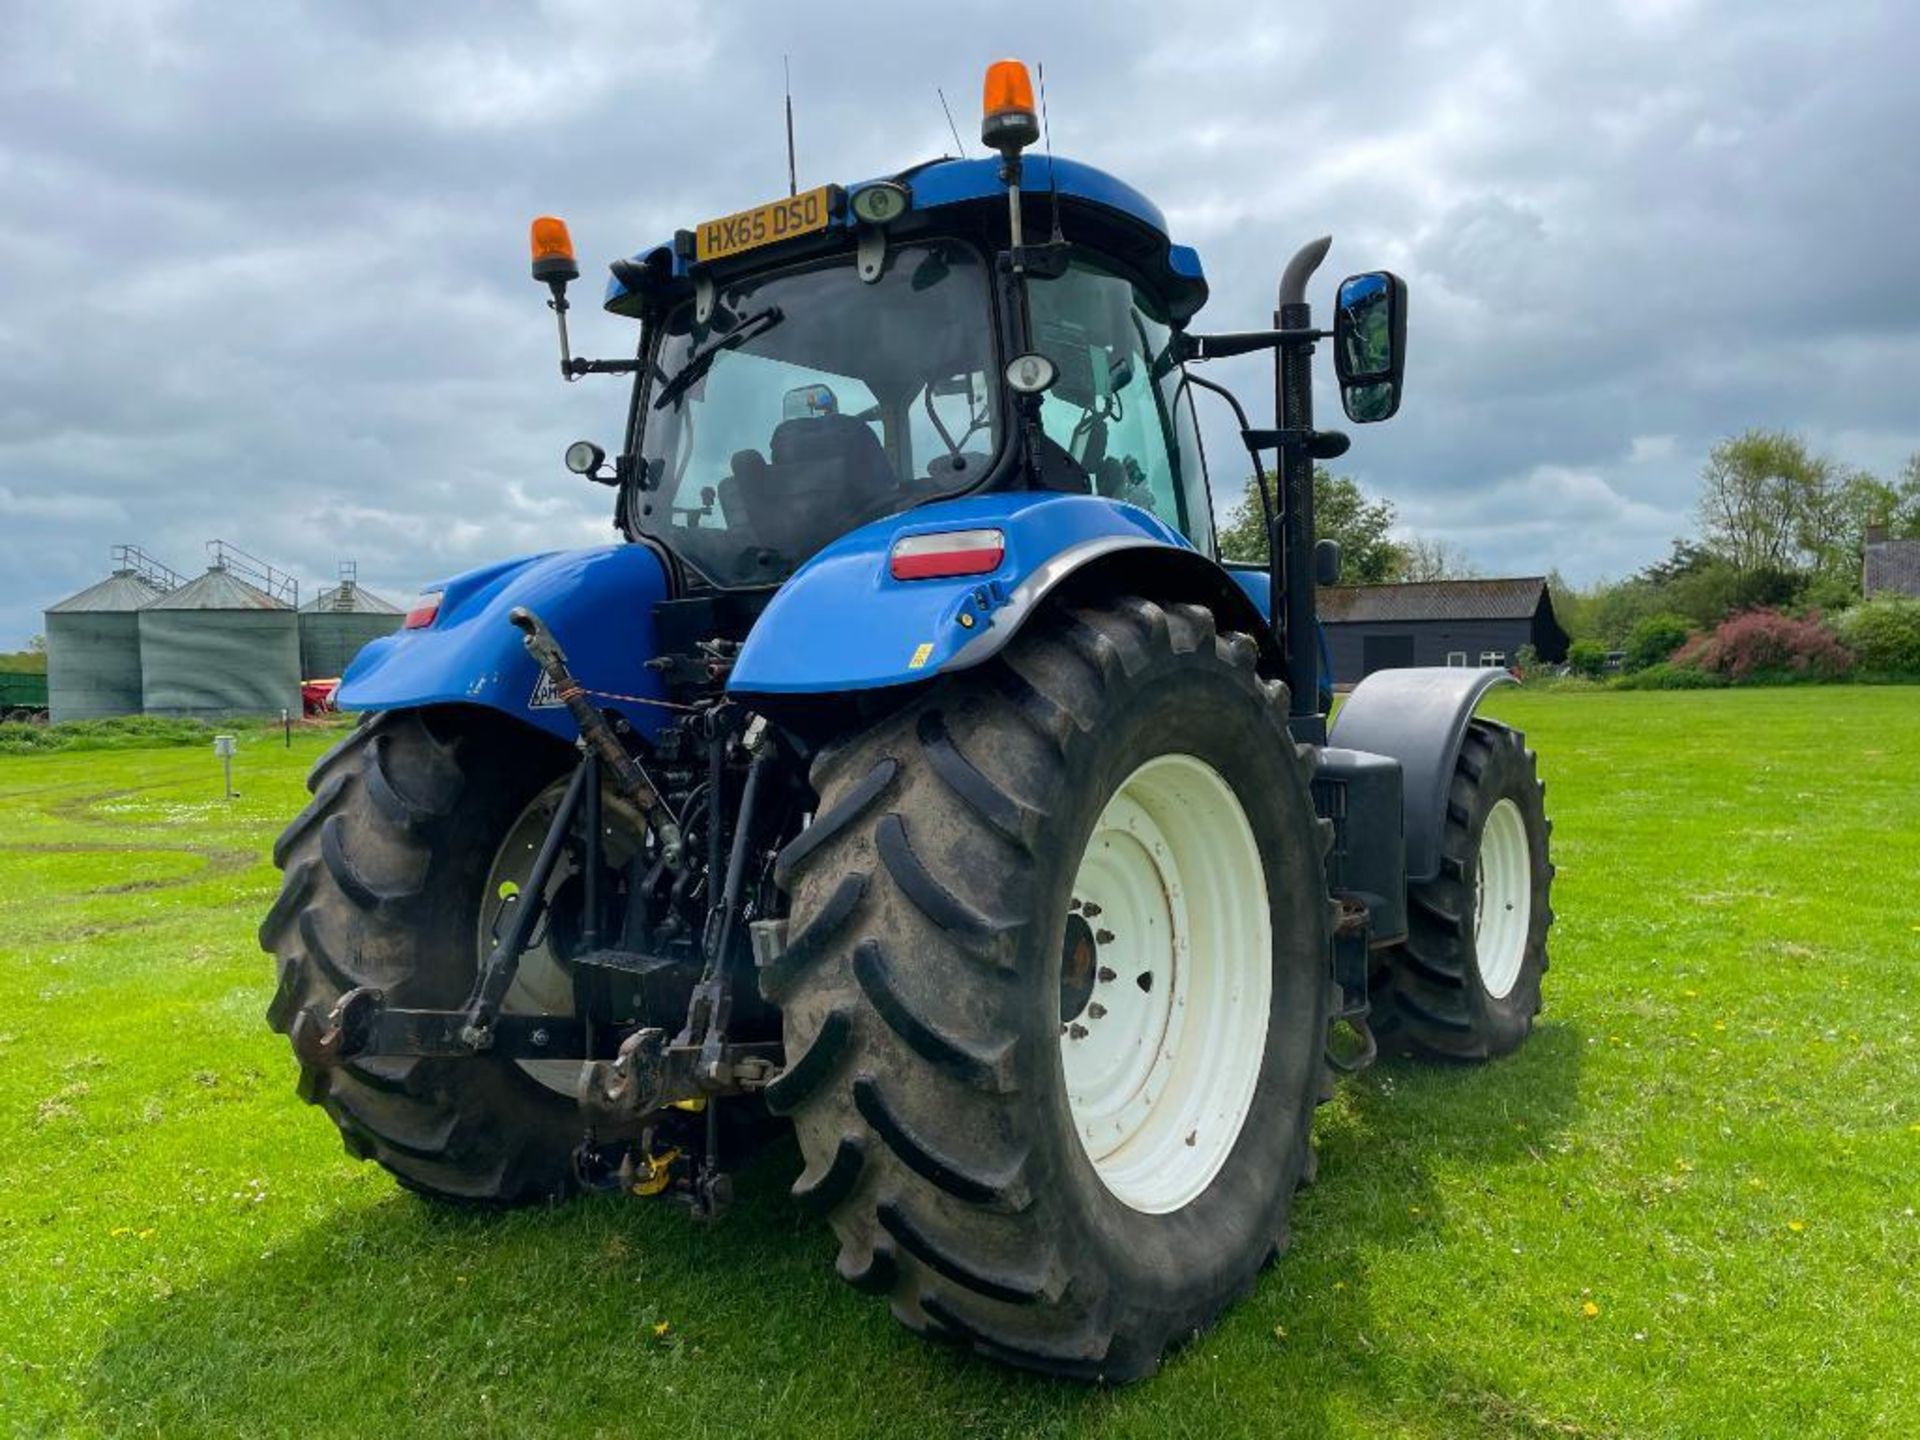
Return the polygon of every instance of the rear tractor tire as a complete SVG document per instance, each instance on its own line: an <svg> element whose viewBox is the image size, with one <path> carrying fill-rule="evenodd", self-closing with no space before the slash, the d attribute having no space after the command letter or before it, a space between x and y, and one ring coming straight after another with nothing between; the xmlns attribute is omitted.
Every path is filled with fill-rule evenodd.
<svg viewBox="0 0 1920 1440"><path fill-rule="evenodd" d="M818 817L781 855L777 874L794 899L785 945L760 972L764 994L783 1007L788 1067L766 1093L770 1108L792 1116L806 1163L793 1194L836 1229L842 1277L888 1299L904 1325L1039 1372L1117 1382L1151 1373L1165 1350L1212 1323L1287 1243L1292 1194L1311 1169L1311 1116L1327 1089L1330 906L1322 867L1327 835L1309 801L1313 752L1289 737L1285 687L1259 679L1252 639L1220 634L1205 608L1130 600L1038 615L1000 658L935 684L909 706L821 756L813 768Z"/></svg>
<svg viewBox="0 0 1920 1440"><path fill-rule="evenodd" d="M320 759L308 779L313 799L274 845L274 862L285 872L282 891L260 929L260 944L278 959L278 985L266 1018L282 1034L320 1023L342 993L359 986L376 986L400 1007L451 1008L464 1002L474 980L489 915L495 919L510 887L490 889L504 841L529 828L529 816L567 763L568 754L470 710L376 714ZM498 1207L557 1199L575 1188L571 1158L584 1133L576 1101L509 1060L480 1058L365 1058L326 1068L302 1067L298 1092L335 1121L349 1155L379 1162L405 1187L439 1200Z"/></svg>
<svg viewBox="0 0 1920 1440"><path fill-rule="evenodd" d="M1519 731L1479 718L1467 728L1449 790L1439 875L1409 889L1408 941L1389 952L1384 975L1377 975L1372 1025L1383 1050L1430 1059L1477 1062L1512 1053L1527 1039L1539 1009L1552 915L1550 893L1554 871L1549 852L1551 827L1534 758Z"/></svg>

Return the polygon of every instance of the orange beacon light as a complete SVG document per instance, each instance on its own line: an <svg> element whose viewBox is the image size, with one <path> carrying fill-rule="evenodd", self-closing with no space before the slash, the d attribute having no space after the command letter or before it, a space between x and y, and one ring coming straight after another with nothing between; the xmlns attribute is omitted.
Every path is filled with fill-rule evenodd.
<svg viewBox="0 0 1920 1440"><path fill-rule="evenodd" d="M537 281L563 285L580 275L566 223L557 217L542 216L532 220L530 236L532 277Z"/></svg>
<svg viewBox="0 0 1920 1440"><path fill-rule="evenodd" d="M1031 80L1025 65L1017 60L1007 59L994 62L987 70L983 90L982 140L985 145L1004 151L1017 151L1035 142L1040 136Z"/></svg>

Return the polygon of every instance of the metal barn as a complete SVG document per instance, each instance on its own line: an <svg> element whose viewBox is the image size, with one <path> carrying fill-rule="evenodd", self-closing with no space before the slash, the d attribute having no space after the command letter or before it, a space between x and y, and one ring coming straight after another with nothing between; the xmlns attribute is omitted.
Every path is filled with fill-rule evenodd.
<svg viewBox="0 0 1920 1440"><path fill-rule="evenodd" d="M321 591L316 598L302 606L298 618L301 674L304 679L339 678L364 645L399 630L405 616L400 608L359 585L351 562L344 562L338 583Z"/></svg>
<svg viewBox="0 0 1920 1440"><path fill-rule="evenodd" d="M277 715L283 708L301 714L299 624L293 607L238 577L219 557L201 577L153 601L138 613L143 704L147 713L207 717L244 714Z"/></svg>
<svg viewBox="0 0 1920 1440"><path fill-rule="evenodd" d="M1554 615L1547 583L1542 576L1329 587L1319 590L1319 608L1337 685L1354 684L1376 670L1417 666L1510 666L1517 663L1522 646L1531 646L1543 661L1564 661L1569 641Z"/></svg>
<svg viewBox="0 0 1920 1440"><path fill-rule="evenodd" d="M113 551L114 571L105 579L48 607L45 613L50 718L54 723L141 713L144 702L138 611L166 593L180 578L132 546L116 546Z"/></svg>

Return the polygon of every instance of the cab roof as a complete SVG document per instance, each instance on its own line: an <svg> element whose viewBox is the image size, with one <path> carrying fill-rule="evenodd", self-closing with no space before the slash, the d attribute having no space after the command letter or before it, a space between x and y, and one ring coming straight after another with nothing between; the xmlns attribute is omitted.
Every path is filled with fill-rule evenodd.
<svg viewBox="0 0 1920 1440"><path fill-rule="evenodd" d="M1074 244L1130 263L1156 289L1176 324L1184 324L1204 305L1209 291L1197 251L1170 240L1164 215L1145 195L1107 172L1074 160L1030 154L1023 158L1022 189L1028 208L1046 205L1056 185L1066 237ZM925 214L952 206L1006 205L998 157L972 159L939 159L892 175L872 178L844 187L846 200L832 216L829 231L851 231L856 225L850 201L861 190L879 183L904 185L910 193L909 214ZM614 313L631 314L636 309L634 286L628 283L638 269L660 286L690 277L694 265L690 231L620 263L606 290L605 307ZM773 245L759 257L771 261L783 252Z"/></svg>

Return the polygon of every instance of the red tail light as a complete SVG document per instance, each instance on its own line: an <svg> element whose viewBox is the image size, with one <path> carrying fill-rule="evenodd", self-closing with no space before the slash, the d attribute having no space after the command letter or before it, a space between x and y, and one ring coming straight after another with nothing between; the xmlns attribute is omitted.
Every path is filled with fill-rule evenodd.
<svg viewBox="0 0 1920 1440"><path fill-rule="evenodd" d="M404 628L411 630L428 627L432 625L437 617L442 598L442 592L427 592L416 597L409 608L404 620Z"/></svg>
<svg viewBox="0 0 1920 1440"><path fill-rule="evenodd" d="M983 574L998 568L1005 554L1004 534L999 529L976 529L907 536L897 541L891 552L889 566L892 577L897 580L945 578Z"/></svg>

